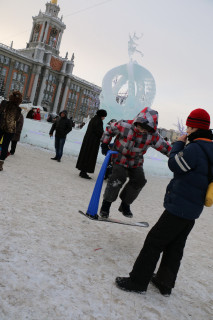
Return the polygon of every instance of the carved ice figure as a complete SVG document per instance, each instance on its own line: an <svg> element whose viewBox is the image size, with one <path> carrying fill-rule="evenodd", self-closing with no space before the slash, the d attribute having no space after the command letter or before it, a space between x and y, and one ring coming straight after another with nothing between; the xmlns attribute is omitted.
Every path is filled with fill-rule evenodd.
<svg viewBox="0 0 213 320"><path fill-rule="evenodd" d="M146 69L137 63L137 61L133 61L133 55L136 53L143 55L141 51L137 50L137 44L135 41L141 38L134 35L129 37L128 46L128 51L130 60L129 63L114 68L106 73L103 79L102 86L102 91L100 99L102 109L106 109L108 114L105 122L108 122L111 118L120 119L132 119L145 107L151 107L155 96L156 90L155 81L151 73Z"/></svg>

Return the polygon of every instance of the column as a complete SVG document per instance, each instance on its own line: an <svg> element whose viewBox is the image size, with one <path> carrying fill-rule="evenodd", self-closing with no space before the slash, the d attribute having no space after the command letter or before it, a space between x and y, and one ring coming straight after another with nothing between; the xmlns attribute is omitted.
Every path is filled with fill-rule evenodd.
<svg viewBox="0 0 213 320"><path fill-rule="evenodd" d="M15 60L13 59L11 59L10 66L9 65L9 70L6 81L5 88L5 92L4 96L7 97L8 97L9 93L10 85L12 81L12 73L14 69Z"/></svg>
<svg viewBox="0 0 213 320"><path fill-rule="evenodd" d="M64 76L60 76L59 78L59 82L56 95L54 103L53 112L56 113L57 111L58 104L60 96L62 85L64 80Z"/></svg>
<svg viewBox="0 0 213 320"><path fill-rule="evenodd" d="M42 81L41 87L40 90L37 104L40 105L41 105L41 103L43 99L43 95L46 84L47 76L48 78L49 70L47 69L45 69L44 75Z"/></svg>
<svg viewBox="0 0 213 320"><path fill-rule="evenodd" d="M37 86L38 82L39 75L41 71L41 66L37 66L36 69L35 76L32 89L30 97L30 101L33 103L35 96Z"/></svg>
<svg viewBox="0 0 213 320"><path fill-rule="evenodd" d="M65 73L66 69L67 61L64 61L63 64L61 71L63 73Z"/></svg>
<svg viewBox="0 0 213 320"><path fill-rule="evenodd" d="M34 33L35 22L33 22L33 24L30 36L29 41L30 43L32 41L33 31Z"/></svg>
<svg viewBox="0 0 213 320"><path fill-rule="evenodd" d="M42 25L41 32L40 33L39 42L41 42L43 35L45 23L45 20Z"/></svg>
<svg viewBox="0 0 213 320"><path fill-rule="evenodd" d="M50 24L51 23L47 22L45 33L44 37L43 42L46 43L47 36Z"/></svg>
<svg viewBox="0 0 213 320"><path fill-rule="evenodd" d="M63 33L61 30L59 37L57 45L57 48L56 48L58 51L61 43Z"/></svg>
<svg viewBox="0 0 213 320"><path fill-rule="evenodd" d="M65 109L65 105L67 97L69 86L70 88L70 84L71 80L68 78L64 92L61 105L60 110L61 111Z"/></svg>

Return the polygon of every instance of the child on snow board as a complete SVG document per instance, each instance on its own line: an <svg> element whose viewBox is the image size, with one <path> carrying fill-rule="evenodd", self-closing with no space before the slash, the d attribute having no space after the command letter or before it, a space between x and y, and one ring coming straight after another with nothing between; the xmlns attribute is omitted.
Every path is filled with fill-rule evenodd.
<svg viewBox="0 0 213 320"><path fill-rule="evenodd" d="M120 194L120 197L122 201L119 210L125 216L131 218L133 215L130 209L130 206L137 197L147 181L144 174L143 167L143 156L149 147L152 147L165 155L168 155L171 149L170 144L163 139L157 131L158 117L158 112L149 108L144 108L134 120L119 120L121 121L111 123L106 129L101 140L102 142L101 146L103 154L106 154L109 149L108 145L110 144L112 137L116 137L113 144L110 149L119 153L113 154L112 157L113 166L112 173L109 177L107 185L104 193L102 205L100 211L100 216L108 219L111 204L117 199L119 192L126 181L128 176L129 180Z"/></svg>

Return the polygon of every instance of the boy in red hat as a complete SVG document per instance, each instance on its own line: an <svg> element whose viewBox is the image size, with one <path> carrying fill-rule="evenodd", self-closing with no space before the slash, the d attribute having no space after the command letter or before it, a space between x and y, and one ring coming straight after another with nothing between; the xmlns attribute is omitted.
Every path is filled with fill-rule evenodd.
<svg viewBox="0 0 213 320"><path fill-rule="evenodd" d="M203 210L205 197L209 182L209 178L208 168L213 172L213 135L210 129L210 115L203 109L196 109L191 112L186 121L187 129L187 135L183 135L174 144L170 154L168 164L171 171L174 172L174 177L170 182L167 188L164 200L164 204L165 210L158 221L150 231L147 236L142 249L134 264L133 268L128 277L117 277L115 281L118 288L128 291L142 293L146 292L150 280L157 287L162 295L169 296L174 288L177 275L183 254L185 244L188 236L194 225L195 221L199 217ZM162 257L160 265L156 274L154 272L161 253ZM186 145L187 138L189 143Z"/></svg>

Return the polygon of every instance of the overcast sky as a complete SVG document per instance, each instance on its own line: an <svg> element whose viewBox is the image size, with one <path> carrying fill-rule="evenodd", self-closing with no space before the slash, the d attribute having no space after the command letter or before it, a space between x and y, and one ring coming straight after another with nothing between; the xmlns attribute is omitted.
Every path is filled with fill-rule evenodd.
<svg viewBox="0 0 213 320"><path fill-rule="evenodd" d="M184 120L192 110L199 107L205 108L211 115L213 128L213 0L69 0L57 0L61 10L59 16L63 15L63 20L66 25L66 29L63 36L59 55L64 58L67 51L69 59L75 53L75 65L73 74L86 80L101 86L103 78L107 71L122 64L128 63L128 44L129 34L136 33L143 36L139 41L138 50L143 51L144 57L135 56L137 62L150 71L155 79L156 83L156 96L152 108L159 112L159 125L168 128L173 128L178 118ZM32 26L32 16L38 15L40 8L44 13L47 0L21 0L17 1L7 0L0 4L1 12L0 26L1 34L0 42L10 46L11 40L15 49L24 48L29 40L30 33Z"/></svg>

